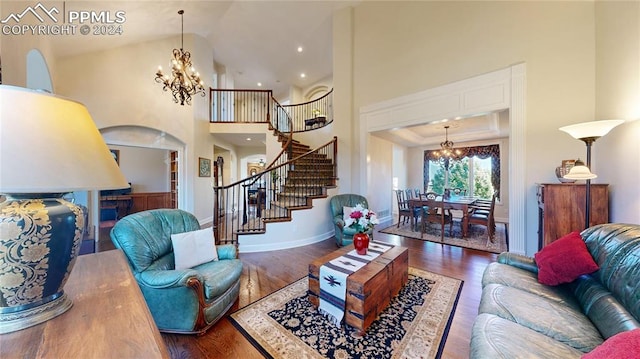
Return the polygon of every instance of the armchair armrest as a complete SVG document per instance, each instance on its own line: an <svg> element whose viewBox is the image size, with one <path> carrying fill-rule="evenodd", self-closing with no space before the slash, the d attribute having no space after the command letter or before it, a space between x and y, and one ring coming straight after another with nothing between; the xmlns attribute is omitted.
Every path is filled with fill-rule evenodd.
<svg viewBox="0 0 640 359"><path fill-rule="evenodd" d="M504 252L499 255L497 261L500 263L507 264L513 266L517 268L523 269L533 273L538 273L538 268L534 258L508 252Z"/></svg>
<svg viewBox="0 0 640 359"><path fill-rule="evenodd" d="M158 289L164 289L189 286L188 281L194 277L203 282L203 279L196 270L190 269L182 269L180 270L150 270L139 273L137 277L140 283L151 288Z"/></svg>
<svg viewBox="0 0 640 359"><path fill-rule="evenodd" d="M345 223L342 217L340 216L335 216L334 219L334 223L338 228L343 229L345 224Z"/></svg>
<svg viewBox="0 0 640 359"><path fill-rule="evenodd" d="M224 245L216 245L217 254L219 259L236 259L237 257L237 249L235 245L230 244L226 244Z"/></svg>

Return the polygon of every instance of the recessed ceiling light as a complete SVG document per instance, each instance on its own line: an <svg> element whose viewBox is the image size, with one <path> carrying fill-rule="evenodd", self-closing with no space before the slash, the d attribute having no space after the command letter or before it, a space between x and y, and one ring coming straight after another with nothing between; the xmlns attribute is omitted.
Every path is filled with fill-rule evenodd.
<svg viewBox="0 0 640 359"><path fill-rule="evenodd" d="M300 53L303 52L303 47L302 46L298 46L297 51L298 52Z"/></svg>
<svg viewBox="0 0 640 359"><path fill-rule="evenodd" d="M260 82L258 82L257 85L258 87L262 87L262 83Z"/></svg>
<svg viewBox="0 0 640 359"><path fill-rule="evenodd" d="M301 78L305 78L306 76L306 74L305 73L301 73L300 76Z"/></svg>
<svg viewBox="0 0 640 359"><path fill-rule="evenodd" d="M251 141L251 138L249 137L245 139L248 141Z"/></svg>

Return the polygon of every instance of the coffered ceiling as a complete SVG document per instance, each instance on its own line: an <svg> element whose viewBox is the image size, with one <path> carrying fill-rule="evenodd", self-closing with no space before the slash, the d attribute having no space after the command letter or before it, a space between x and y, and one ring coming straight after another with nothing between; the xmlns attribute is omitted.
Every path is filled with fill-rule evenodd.
<svg viewBox="0 0 640 359"><path fill-rule="evenodd" d="M449 126L448 131L448 139L456 143L479 141L500 138L505 138L509 136L509 116L507 111L494 113L465 118L453 119L445 119L441 121L415 126L374 132L373 135L407 147L436 147L445 140L446 131L444 126Z"/></svg>

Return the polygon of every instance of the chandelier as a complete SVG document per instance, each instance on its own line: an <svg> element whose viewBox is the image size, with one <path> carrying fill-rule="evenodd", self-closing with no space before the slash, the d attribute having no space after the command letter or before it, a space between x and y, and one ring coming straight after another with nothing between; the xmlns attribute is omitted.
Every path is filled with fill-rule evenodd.
<svg viewBox="0 0 640 359"><path fill-rule="evenodd" d="M199 73L193 68L190 57L190 52L183 50L184 26L184 20L183 18L184 10L177 11L181 16L182 20L181 41L181 45L180 49L173 49L173 56L171 72L171 77L164 75L160 66L159 67L155 77L156 82L163 84L163 90L166 91L170 90L176 103L191 105L191 97L196 94L200 93L204 97L205 95L203 82L200 77Z"/></svg>
<svg viewBox="0 0 640 359"><path fill-rule="evenodd" d="M454 143L448 139L448 129L450 126L446 125L448 126L444 126L445 130L445 141L440 143L441 149L437 154L441 159L454 159L461 155L461 151L458 149L454 149Z"/></svg>

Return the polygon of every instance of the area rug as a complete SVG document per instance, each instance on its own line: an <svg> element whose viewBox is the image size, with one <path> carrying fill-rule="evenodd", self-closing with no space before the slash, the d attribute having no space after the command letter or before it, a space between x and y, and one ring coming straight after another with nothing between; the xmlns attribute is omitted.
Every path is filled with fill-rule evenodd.
<svg viewBox="0 0 640 359"><path fill-rule="evenodd" d="M490 242L487 236L486 227L480 226L471 226L468 231L467 238L462 238L461 228L459 222L454 222L452 236L449 236L449 225L445 226L444 244L460 247L474 249L494 253L500 253L508 250L507 243L507 234L503 224L498 223L494 238L494 242ZM414 230L409 222L402 224L397 228L397 223L380 230L381 233L391 234L433 242L441 243L440 228L440 224L432 224L428 225L422 239L420 230Z"/></svg>
<svg viewBox="0 0 640 359"><path fill-rule="evenodd" d="M371 325L363 336L359 335L357 330L347 325L337 326L317 311L307 298L309 280L305 277L231 314L229 319L260 352L268 358L440 358L462 287L463 281L410 267L408 282L390 304Z"/></svg>

